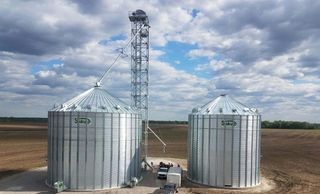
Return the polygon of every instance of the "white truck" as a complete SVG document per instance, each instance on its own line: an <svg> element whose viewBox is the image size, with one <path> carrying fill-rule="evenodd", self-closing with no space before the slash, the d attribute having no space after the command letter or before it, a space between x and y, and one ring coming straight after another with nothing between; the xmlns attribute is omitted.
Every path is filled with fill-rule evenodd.
<svg viewBox="0 0 320 194"><path fill-rule="evenodd" d="M166 167L160 167L157 173L157 177L160 179L166 179L167 178L168 168Z"/></svg>
<svg viewBox="0 0 320 194"><path fill-rule="evenodd" d="M169 170L167 174L167 183L171 183L176 184L177 187L181 187L182 170L180 167L172 167L170 168L169 169Z"/></svg>

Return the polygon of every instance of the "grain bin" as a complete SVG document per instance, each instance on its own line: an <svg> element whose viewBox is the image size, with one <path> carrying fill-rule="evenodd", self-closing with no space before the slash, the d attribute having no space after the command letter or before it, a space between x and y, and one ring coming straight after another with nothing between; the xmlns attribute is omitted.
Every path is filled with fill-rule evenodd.
<svg viewBox="0 0 320 194"><path fill-rule="evenodd" d="M194 108L189 116L188 139L188 178L194 182L210 186L227 188L228 187L234 188L251 187L260 184L260 150L261 132L261 117L257 110L244 105L227 95L223 94L203 106L199 108Z"/></svg>
<svg viewBox="0 0 320 194"><path fill-rule="evenodd" d="M141 178L140 163L141 121L141 115L120 100L112 96L105 90L97 86L88 90L76 97L49 111L48 114L48 171L47 184L53 186L55 182L62 180L67 189L76 190L93 190L126 186L133 177Z"/></svg>

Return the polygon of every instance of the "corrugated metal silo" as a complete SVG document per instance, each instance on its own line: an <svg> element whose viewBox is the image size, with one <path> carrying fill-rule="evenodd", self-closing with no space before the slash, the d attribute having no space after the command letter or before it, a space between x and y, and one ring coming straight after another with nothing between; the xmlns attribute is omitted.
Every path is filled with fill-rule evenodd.
<svg viewBox="0 0 320 194"><path fill-rule="evenodd" d="M188 149L188 177L191 181L202 184L217 187L229 187L233 188L250 187L260 184L260 165L261 117L257 110L246 106L240 103L227 95L221 95L212 101L199 108L194 108L191 114L189 114Z"/></svg>
<svg viewBox="0 0 320 194"><path fill-rule="evenodd" d="M141 130L142 126L141 115L127 105L123 102L110 95L107 91L99 87L94 87L74 98L48 112L48 172L47 183L52 186L58 181L63 181L67 189L75 190L90 190L121 187L127 185L131 178L136 177L139 179L141 175L140 156Z"/></svg>

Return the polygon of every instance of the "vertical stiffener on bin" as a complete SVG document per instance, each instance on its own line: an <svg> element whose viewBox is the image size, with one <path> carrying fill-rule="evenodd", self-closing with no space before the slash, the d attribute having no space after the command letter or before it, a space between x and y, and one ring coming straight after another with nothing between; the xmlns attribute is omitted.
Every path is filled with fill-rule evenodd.
<svg viewBox="0 0 320 194"><path fill-rule="evenodd" d="M199 108L194 108L189 116L188 141L188 178L197 183L218 187L229 187L233 188L250 187L260 184L260 164L261 120L261 116L256 109L250 108L228 96L223 94L212 101Z"/></svg>

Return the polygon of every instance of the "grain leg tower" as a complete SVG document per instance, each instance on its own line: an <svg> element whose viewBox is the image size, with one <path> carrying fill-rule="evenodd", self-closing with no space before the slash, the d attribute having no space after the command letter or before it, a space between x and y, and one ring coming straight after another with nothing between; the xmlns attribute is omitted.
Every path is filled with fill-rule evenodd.
<svg viewBox="0 0 320 194"><path fill-rule="evenodd" d="M149 92L148 90L149 80L149 22L148 17L143 10L137 10L130 13L129 18L131 22L131 36L133 39L131 43L131 103L132 107L135 107L141 111L144 122L144 132L145 138L144 147L145 157L149 156L148 155L148 139L149 117L149 108L148 104L149 98Z"/></svg>

